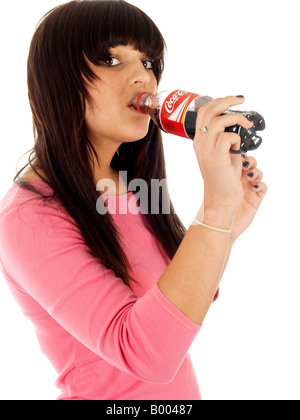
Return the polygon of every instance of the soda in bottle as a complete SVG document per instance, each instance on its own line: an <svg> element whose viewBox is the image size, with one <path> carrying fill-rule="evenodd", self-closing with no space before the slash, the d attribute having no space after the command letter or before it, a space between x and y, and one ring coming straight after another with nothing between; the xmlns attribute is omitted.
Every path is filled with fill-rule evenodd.
<svg viewBox="0 0 300 420"><path fill-rule="evenodd" d="M181 90L164 91L156 95L146 92L137 95L133 100L133 106L140 112L144 114L149 114L155 123L165 132L189 139L194 140L197 115L199 108L204 105L213 100L213 98ZM237 153L246 153L251 150L255 150L262 144L262 138L258 136L255 132L265 130L265 120L261 115L254 111L247 112L239 111L234 111L230 109L223 114L240 112L249 120L254 122L254 126L249 129L244 129L243 127L236 125L225 129L226 132L230 132L237 133L241 138L241 147L239 152L231 151Z"/></svg>

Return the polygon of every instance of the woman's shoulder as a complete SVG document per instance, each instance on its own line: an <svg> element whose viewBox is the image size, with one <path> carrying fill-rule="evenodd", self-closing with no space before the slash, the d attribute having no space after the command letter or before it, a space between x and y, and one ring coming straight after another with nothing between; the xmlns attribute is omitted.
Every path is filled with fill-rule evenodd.
<svg viewBox="0 0 300 420"><path fill-rule="evenodd" d="M47 178L45 174L42 170L40 170L28 169L24 174L20 179L21 179L21 181L29 182L32 181L37 181L41 182L46 183Z"/></svg>
<svg viewBox="0 0 300 420"><path fill-rule="evenodd" d="M37 193L23 188L15 183L8 191L5 196L0 202L0 264L8 252L12 255L24 252L24 248L38 246L48 247L48 241L52 238L66 240L75 240L81 243L82 237L78 228L75 222L56 198L45 199ZM44 194L50 197L53 191L48 185L38 180L30 180L29 183Z"/></svg>
<svg viewBox="0 0 300 420"><path fill-rule="evenodd" d="M18 223L21 219L34 222L40 217L42 217L46 214L59 215L67 215L63 207L55 196L53 189L39 177L32 174L28 174L13 183L4 196L0 201L0 227L4 224L17 227ZM20 217L20 215L25 217Z"/></svg>

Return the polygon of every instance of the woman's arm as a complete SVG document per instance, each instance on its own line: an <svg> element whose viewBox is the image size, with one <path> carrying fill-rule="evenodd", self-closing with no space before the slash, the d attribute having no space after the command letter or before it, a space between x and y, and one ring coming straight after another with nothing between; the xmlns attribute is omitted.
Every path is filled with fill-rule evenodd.
<svg viewBox="0 0 300 420"><path fill-rule="evenodd" d="M241 116L220 116L226 109L244 100L238 98L230 97L213 101L199 110L194 147L205 185L204 202L197 216L201 221L210 226L231 230L231 234L215 231L199 226L191 226L171 263L160 279L158 285L163 294L182 312L197 324L202 324L213 300L228 262L234 241L251 224L267 190L267 186L261 182L262 174L256 167L257 163L254 158L249 158L249 165L243 166L247 159L237 155L230 155L230 148L240 149L240 138L235 134L224 133L225 128L231 125L238 124L248 129L253 125ZM199 130L204 125L208 128L208 132L204 133ZM248 175L251 168L255 175L251 179Z"/></svg>
<svg viewBox="0 0 300 420"><path fill-rule="evenodd" d="M203 228L200 226L191 226L187 232L175 256L158 282L158 286L164 295L183 313L194 322L201 325L213 301L230 254L230 235L217 232ZM228 228L232 225L233 214L220 213L215 213L207 214L206 224L211 219L211 225Z"/></svg>

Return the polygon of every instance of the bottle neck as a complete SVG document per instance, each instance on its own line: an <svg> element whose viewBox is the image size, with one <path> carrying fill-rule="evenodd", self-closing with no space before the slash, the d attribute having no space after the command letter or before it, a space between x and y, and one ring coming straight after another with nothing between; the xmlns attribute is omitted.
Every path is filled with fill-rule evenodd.
<svg viewBox="0 0 300 420"><path fill-rule="evenodd" d="M159 107L159 101L157 96L150 93L145 92L140 94L133 99L133 103L132 105L140 112L144 114L148 113L149 109L158 109Z"/></svg>

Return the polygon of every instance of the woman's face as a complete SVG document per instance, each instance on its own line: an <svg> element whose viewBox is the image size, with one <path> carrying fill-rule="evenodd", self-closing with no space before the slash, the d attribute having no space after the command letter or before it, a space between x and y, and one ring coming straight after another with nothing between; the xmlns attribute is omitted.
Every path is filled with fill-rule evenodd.
<svg viewBox="0 0 300 420"><path fill-rule="evenodd" d="M124 142L131 142L139 140L145 137L149 129L150 117L139 113L130 106L133 98L136 94L147 91L153 93L157 93L157 83L152 68L152 62L141 52L133 49L130 45L124 46L120 46L110 49L111 59L99 66L89 63L92 70L99 79L88 85L88 90L93 103L86 103L86 120L87 133L91 141L97 146L113 142L116 149Z"/></svg>

